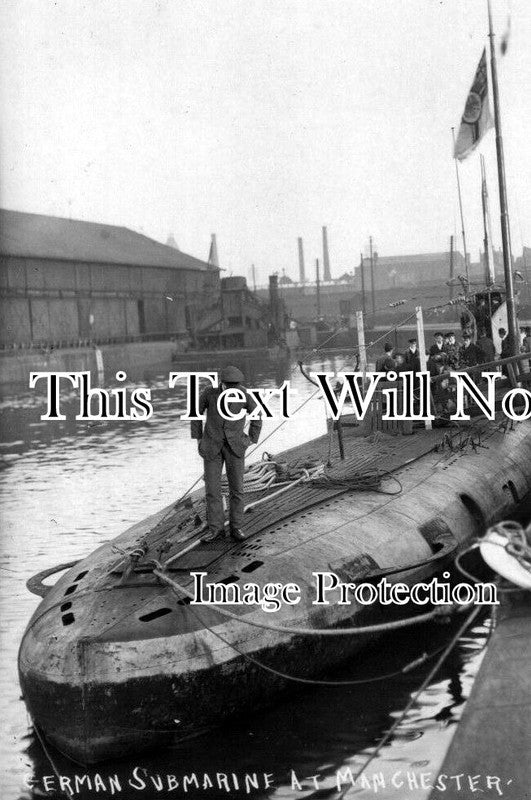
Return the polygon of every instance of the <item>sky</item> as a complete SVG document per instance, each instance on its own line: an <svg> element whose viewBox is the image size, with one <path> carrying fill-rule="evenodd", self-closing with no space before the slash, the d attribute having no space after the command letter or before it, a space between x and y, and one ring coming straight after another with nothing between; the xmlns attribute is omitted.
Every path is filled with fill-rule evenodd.
<svg viewBox="0 0 531 800"><path fill-rule="evenodd" d="M2 118L0 137L0 204L6 208L126 226L164 243L171 232L182 251L207 259L211 232L216 233L221 267L229 274L248 274L254 262L259 284L275 271L298 277L297 237L303 237L307 275L321 253L321 226L327 225L332 277L355 269L372 236L379 255L447 251L451 234L462 251L451 128L458 125L483 47L488 44L486 0L119 0L3 0L0 12L0 98ZM496 34L511 30L507 54L498 63L513 252L531 245L531 3L527 0L492 0ZM466 236L472 260L477 260L482 241L479 151L485 153L495 247L500 245L494 131L489 132L476 152L460 165Z"/></svg>

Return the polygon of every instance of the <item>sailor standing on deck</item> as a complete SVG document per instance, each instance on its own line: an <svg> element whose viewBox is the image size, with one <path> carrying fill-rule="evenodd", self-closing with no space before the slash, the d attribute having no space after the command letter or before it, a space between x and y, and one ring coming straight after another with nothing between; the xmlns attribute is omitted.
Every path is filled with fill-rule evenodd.
<svg viewBox="0 0 531 800"><path fill-rule="evenodd" d="M472 343L471 336L470 334L465 332L463 335L463 343L459 351L459 360L460 366L464 369L473 367L483 362L484 358L484 354L478 346Z"/></svg>
<svg viewBox="0 0 531 800"><path fill-rule="evenodd" d="M421 371L420 356L417 349L417 338L410 338L408 341L408 349L405 353L404 360L407 370L417 373Z"/></svg>
<svg viewBox="0 0 531 800"><path fill-rule="evenodd" d="M220 413L218 401L223 390L232 388L240 390L243 396L240 400L234 399L228 400L227 405L232 414L236 414L244 408L249 413L255 409L256 403L240 384L245 380L242 372L234 366L228 366L222 370L219 377L221 384L219 388L208 387L201 393L199 401L199 413L206 413L206 421L204 427L202 421L191 421L191 437L199 440L198 450L204 461L204 474L208 532L202 539L208 542L224 537L225 521L221 484L222 468L225 463L229 492L229 520L231 537L239 542L246 538L242 530L242 521L244 509L244 497L243 488L245 451L249 444L258 442L262 423L260 419L253 419L250 424L248 436L245 432L246 414L240 419L225 419Z"/></svg>
<svg viewBox="0 0 531 800"><path fill-rule="evenodd" d="M443 348L446 355L446 366L451 370L457 370L459 363L459 347L456 342L454 331L447 331L444 336L444 343Z"/></svg>
<svg viewBox="0 0 531 800"><path fill-rule="evenodd" d="M393 357L394 351L394 347L390 342L386 342L384 348L384 354L376 360L375 369L376 372L386 372L395 370L395 361Z"/></svg>

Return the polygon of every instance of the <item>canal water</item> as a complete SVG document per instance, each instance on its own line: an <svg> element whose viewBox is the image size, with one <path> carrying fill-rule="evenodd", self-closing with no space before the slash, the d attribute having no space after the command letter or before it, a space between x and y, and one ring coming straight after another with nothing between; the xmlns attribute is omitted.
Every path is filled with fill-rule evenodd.
<svg viewBox="0 0 531 800"><path fill-rule="evenodd" d="M259 712L245 712L218 730L175 747L128 761L112 762L86 772L51 749L45 753L33 731L20 696L16 663L18 646L26 624L40 600L25 589L26 578L47 567L81 558L137 521L177 499L200 475L202 463L186 423L180 419L187 401L184 386L168 389L168 374L177 365L166 364L130 375L122 387L150 386L154 414L148 421L75 422L79 398L72 390L62 393L65 421L41 421L46 404L43 388L12 390L4 394L0 407L2 520L1 607L1 800L66 797L70 786L80 798L137 798L173 797L334 798L338 797L427 798L477 671L489 629L489 619L480 619L461 639L451 655L353 788L351 780L401 713L437 659L432 657L422 666L402 674L401 669L424 653L439 650L450 640L456 628L430 625L388 638L373 651L327 676L332 680L360 681L348 687L292 690L271 707ZM265 422L262 439L272 434L251 456L251 460L302 442L327 430L323 404L292 362L253 359L239 362L250 386L278 387L287 378L296 391L291 406L303 408L279 428L279 418ZM353 367L344 354L310 359L311 367L322 371ZM211 360L182 369L213 369L227 362ZM113 386L113 376L107 376L104 385ZM55 771L63 777L63 794ZM383 681L378 678L390 673L399 673Z"/></svg>

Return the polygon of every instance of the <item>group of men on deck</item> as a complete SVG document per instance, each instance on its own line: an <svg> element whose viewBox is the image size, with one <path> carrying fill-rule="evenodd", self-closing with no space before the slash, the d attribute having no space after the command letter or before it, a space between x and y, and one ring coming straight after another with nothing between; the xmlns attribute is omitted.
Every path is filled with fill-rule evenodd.
<svg viewBox="0 0 531 800"><path fill-rule="evenodd" d="M432 393L436 412L441 419L448 418L455 410L454 394L456 388L450 383L448 373L494 362L496 357L495 347L491 337L484 330L480 330L477 342L473 341L471 330L465 329L462 334L462 343L458 345L454 331L443 333L439 331L434 334L433 343L427 353L427 368L432 378L441 378L432 383ZM385 343L383 355L377 359L375 368L377 372L421 372L421 362L416 338L409 338L406 352L396 351L390 342ZM501 342L501 351L500 355L502 359L512 355L511 341L505 329L500 328L498 332Z"/></svg>
<svg viewBox="0 0 531 800"><path fill-rule="evenodd" d="M439 332L434 333L434 340L427 354L427 368L432 377L439 375L443 372L461 370L479 365L493 362L496 357L494 343L484 330L480 331L477 342L473 342L471 333L465 329L462 335L462 345L457 344L455 333L451 331L445 333ZM408 348L404 352L396 350L394 346L388 341L384 346L384 354L377 359L375 368L377 372L385 372L392 371L401 372L408 371L419 372L421 368L417 339L412 337L408 341ZM498 332L501 340L501 358L507 358L511 353L511 343L505 329L500 328Z"/></svg>

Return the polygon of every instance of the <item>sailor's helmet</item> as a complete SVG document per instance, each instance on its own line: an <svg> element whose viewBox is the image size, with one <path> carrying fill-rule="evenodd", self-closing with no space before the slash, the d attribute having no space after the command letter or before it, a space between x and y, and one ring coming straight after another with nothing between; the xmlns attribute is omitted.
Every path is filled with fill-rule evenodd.
<svg viewBox="0 0 531 800"><path fill-rule="evenodd" d="M220 373L220 381L228 383L242 383L245 379L243 373L235 366L230 365L223 368Z"/></svg>

